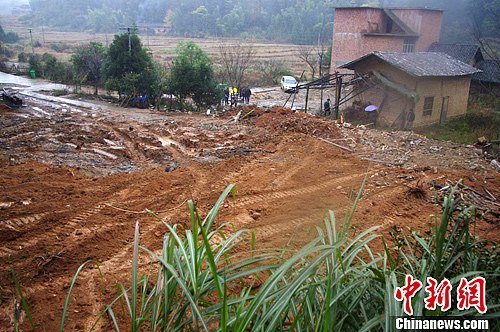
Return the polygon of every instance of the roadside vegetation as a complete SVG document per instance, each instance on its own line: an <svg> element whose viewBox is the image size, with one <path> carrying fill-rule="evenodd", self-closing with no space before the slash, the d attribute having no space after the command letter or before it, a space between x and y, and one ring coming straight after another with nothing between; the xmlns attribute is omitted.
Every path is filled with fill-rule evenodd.
<svg viewBox="0 0 500 332"><path fill-rule="evenodd" d="M98 95L99 89L106 89L109 94L116 92L118 96L118 102L123 106L147 107L151 105L158 107L163 101L161 97L167 93L176 97L182 104L189 97L198 109L215 105L220 101L221 92L217 85L212 61L205 52L192 42L180 43L177 48L177 53L171 65L161 64L154 61L151 55L143 46L135 30L130 33L117 35L108 48L97 42L91 42L76 48L69 61L61 61L51 54L32 54L20 53L18 57L20 61L26 61L29 65L28 72L23 74L29 74L56 82L74 86L76 94L84 84L94 87L94 94Z"/></svg>
<svg viewBox="0 0 500 332"><path fill-rule="evenodd" d="M418 128L417 132L425 135L429 138L440 140L449 141L464 144L473 144L477 142L479 138L483 137L490 142L500 140L500 105L498 100L495 96L489 95L472 96L469 102L469 108L467 114L463 117L449 121L444 124ZM496 151L500 150L497 144Z"/></svg>
<svg viewBox="0 0 500 332"><path fill-rule="evenodd" d="M298 250L256 250L254 237L242 230L226 237L223 232L225 225L215 226L215 219L224 200L235 190L233 185L228 186L205 218L200 216L193 201L188 202L191 228L183 231L175 225L164 223L166 231L161 254L140 245L139 227L136 223L133 245L133 259L130 283L117 285L117 296L96 319L94 327L106 320L105 324L117 331L126 327L133 331L200 331L280 331L285 330L308 331L395 331L392 317L404 315L402 304L394 299L395 288L404 284L405 277L408 273L425 284L428 276L440 280L448 278L455 291L462 277L469 279L479 276L486 278L488 311L482 318L500 317L499 305L495 303L499 296L499 262L494 247L486 246L470 235L479 213L462 201L456 189L460 187L460 181L444 199L442 216L435 220L435 228L428 234L398 232L381 253L370 250L372 242L380 239L375 227L355 234L349 225L355 216L356 204L361 198L362 188L351 210L342 221L337 220L332 210L325 213L323 227L318 227L316 238ZM414 316L478 316L476 308L459 312L454 299L450 311L428 310L424 308L424 289L415 294L413 305ZM98 264L89 260L79 268L70 285L60 323L60 331L64 330L70 302L79 300L72 295L79 274L87 264ZM32 328L39 328L31 318L29 306L14 275L13 279L24 311ZM139 255L150 256L149 266L139 266ZM15 315L14 328L19 328ZM157 222L164 222L152 213ZM242 246L251 249L242 251Z"/></svg>

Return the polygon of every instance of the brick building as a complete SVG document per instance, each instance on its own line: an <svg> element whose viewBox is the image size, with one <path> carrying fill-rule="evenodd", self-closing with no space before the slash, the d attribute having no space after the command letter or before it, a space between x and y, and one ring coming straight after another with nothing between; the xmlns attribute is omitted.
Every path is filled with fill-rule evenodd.
<svg viewBox="0 0 500 332"><path fill-rule="evenodd" d="M420 8L389 8L367 7L335 8L334 26L331 65L331 72L339 71L346 72L346 70L337 68L344 64L374 51L399 52L426 52L432 44L440 40L443 10Z"/></svg>
<svg viewBox="0 0 500 332"><path fill-rule="evenodd" d="M443 123L449 119L465 115L467 110L468 98L472 75L479 73L481 71L444 53L425 52L415 53L402 53L372 52L342 66L346 68L371 78L376 84L366 87L362 85L354 87L360 92L353 103L359 105L358 109L353 111L362 113L366 105L373 104L378 107L377 125L395 128L408 128Z"/></svg>

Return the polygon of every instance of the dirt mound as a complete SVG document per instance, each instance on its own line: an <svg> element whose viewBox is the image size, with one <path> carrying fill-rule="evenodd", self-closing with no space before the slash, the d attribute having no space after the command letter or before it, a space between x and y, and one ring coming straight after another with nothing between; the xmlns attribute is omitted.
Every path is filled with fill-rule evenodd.
<svg viewBox="0 0 500 332"><path fill-rule="evenodd" d="M300 133L312 136L327 138L335 138L339 137L338 127L331 121L318 118L302 113L295 112L288 108L275 106L271 108L247 107L242 107L242 120L251 123L257 127L268 129L278 133Z"/></svg>

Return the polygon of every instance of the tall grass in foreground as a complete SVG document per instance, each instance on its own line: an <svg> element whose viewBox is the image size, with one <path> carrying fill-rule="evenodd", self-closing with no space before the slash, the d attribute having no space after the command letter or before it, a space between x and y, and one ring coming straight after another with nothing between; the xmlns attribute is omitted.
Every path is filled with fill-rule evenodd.
<svg viewBox="0 0 500 332"><path fill-rule="evenodd" d="M235 188L231 185L226 189L205 218L200 217L193 202L188 202L191 227L182 234L176 227L167 224L161 253L156 253L139 245L139 225L135 229L131 286L119 285L119 293L96 320L96 325L107 315L115 330L126 327L132 331L330 331L394 331L392 316L403 316L402 304L394 299L394 291L408 273L425 283L427 275L440 280L444 277L449 278L455 289L461 277L484 276L488 281L488 316L498 317L498 305L490 301L498 301L498 264L480 255L469 231L475 214L474 210L456 204L454 191L444 200L442 216L431 235L423 237L416 234L400 239L399 246L377 255L370 250L370 243L379 237L372 228L352 237L350 224L361 194L361 190L352 209L339 224L331 210L325 215L323 228L318 227L316 238L295 252L287 253L255 250L242 255L238 250L251 244L243 230L227 238L221 232L222 226L214 229L214 220L222 203ZM443 315L440 311L428 312L423 308L425 294L423 289L414 300L414 315ZM152 257L147 274L140 274L139 255L141 251ZM465 312L452 311L446 314L475 315L473 311ZM62 331L68 304L67 300L61 322ZM75 275L70 290L76 280Z"/></svg>

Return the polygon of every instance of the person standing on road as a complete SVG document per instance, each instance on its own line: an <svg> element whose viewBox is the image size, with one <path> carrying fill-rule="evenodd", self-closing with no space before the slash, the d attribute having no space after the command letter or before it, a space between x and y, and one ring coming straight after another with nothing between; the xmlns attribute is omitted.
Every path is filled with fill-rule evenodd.
<svg viewBox="0 0 500 332"><path fill-rule="evenodd" d="M228 105L229 103L229 97L230 91L228 86L224 91L224 105Z"/></svg>
<svg viewBox="0 0 500 332"><path fill-rule="evenodd" d="M329 98L325 101L324 106L324 112L325 116L330 115L331 113L331 109L330 100Z"/></svg>
<svg viewBox="0 0 500 332"><path fill-rule="evenodd" d="M242 89L242 94L243 100L245 104L249 104L250 102L250 98L252 93L249 87L246 87Z"/></svg>
<svg viewBox="0 0 500 332"><path fill-rule="evenodd" d="M235 107L237 106L238 96L238 90L235 86L232 90L231 100L231 104L232 108L233 106Z"/></svg>

